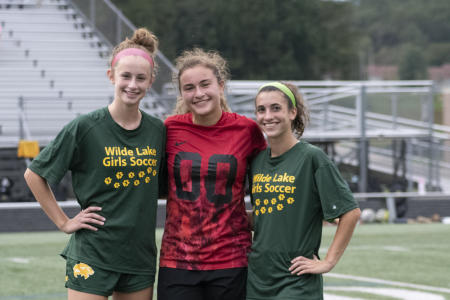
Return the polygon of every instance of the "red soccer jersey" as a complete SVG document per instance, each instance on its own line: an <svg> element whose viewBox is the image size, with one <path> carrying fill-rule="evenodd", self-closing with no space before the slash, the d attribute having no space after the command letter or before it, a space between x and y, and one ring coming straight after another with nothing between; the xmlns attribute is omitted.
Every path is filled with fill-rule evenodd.
<svg viewBox="0 0 450 300"><path fill-rule="evenodd" d="M266 142L260 130L254 121L234 113L224 112L218 123L212 126L193 125L191 113L166 118L167 138L166 146L169 181L169 187L166 211L166 220L160 255L160 266L191 270L213 270L247 266L247 256L251 243L251 235L245 209L244 199L244 186L248 163L251 158L266 147Z"/></svg>

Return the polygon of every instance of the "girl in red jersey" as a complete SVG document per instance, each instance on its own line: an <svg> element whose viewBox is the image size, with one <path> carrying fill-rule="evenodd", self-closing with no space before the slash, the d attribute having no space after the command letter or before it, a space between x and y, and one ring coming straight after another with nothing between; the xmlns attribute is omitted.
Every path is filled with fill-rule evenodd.
<svg viewBox="0 0 450 300"><path fill-rule="evenodd" d="M262 133L255 122L245 117L230 112L224 96L224 89L228 74L225 60L217 52L206 52L200 49L185 51L177 60L178 73L176 78L180 93L174 115L166 119L165 123L167 132L166 151L169 180L165 229L161 247L158 286L158 299L162 300L183 299L187 300L234 299L245 299L245 290L247 271L247 256L251 243L251 234L243 200L245 179L249 160L267 146Z"/></svg>

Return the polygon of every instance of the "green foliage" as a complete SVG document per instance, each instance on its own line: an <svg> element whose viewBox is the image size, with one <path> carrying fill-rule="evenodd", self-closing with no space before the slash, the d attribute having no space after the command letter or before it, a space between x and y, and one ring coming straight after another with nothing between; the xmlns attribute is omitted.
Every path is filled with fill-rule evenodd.
<svg viewBox="0 0 450 300"><path fill-rule="evenodd" d="M399 65L399 78L402 80L413 80L426 79L427 75L426 64L422 51L417 46L407 45L403 51Z"/></svg>
<svg viewBox="0 0 450 300"><path fill-rule="evenodd" d="M214 0L209 1L191 0L134 0L112 0L135 25L148 27L159 37L161 51L172 61L185 49L196 47L218 50L230 63L232 79L277 79L294 80L347 79L366 79L364 67L369 64L390 65L399 65L402 78L426 78L427 74L422 70L430 65L437 66L450 62L450 0L404 0L400 1L384 0L325 1L307 0L230 0L226 1ZM415 57L420 60L412 60L412 66L405 65ZM420 49L420 55L413 49L409 45Z"/></svg>
<svg viewBox="0 0 450 300"><path fill-rule="evenodd" d="M211 1L189 0L178 1L174 0L159 1L155 0L141 1L114 0L114 2L135 25L148 27L159 37L162 51L171 61L185 49L196 47L217 50L230 61L231 73L234 79L320 79L327 77L346 79L356 79L358 75L356 40L357 36L353 24L353 6L349 3L339 3L310 0L305 1L291 0L284 1L268 0L247 0Z"/></svg>
<svg viewBox="0 0 450 300"><path fill-rule="evenodd" d="M400 1L382 0L359 0L354 2L357 7L356 12L356 24L366 36L370 37L371 43L371 51L372 55L371 62L382 65L391 64L395 64L399 65L404 56L402 50L407 45L413 45L420 48L423 53L427 65L441 65L445 63L450 63L449 49L450 37L450 1L446 0L404 0Z"/></svg>

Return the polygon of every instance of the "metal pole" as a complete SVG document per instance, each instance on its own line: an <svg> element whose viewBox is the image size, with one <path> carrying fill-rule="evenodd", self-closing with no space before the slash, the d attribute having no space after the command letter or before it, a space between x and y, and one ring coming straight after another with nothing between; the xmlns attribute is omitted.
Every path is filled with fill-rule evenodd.
<svg viewBox="0 0 450 300"><path fill-rule="evenodd" d="M363 83L360 88L359 107L358 115L359 119L360 138L359 153L359 163L360 167L359 174L360 172L359 179L359 192L362 193L366 192L367 188L368 156L368 148L366 136L366 122L365 118L366 104L366 88Z"/></svg>
<svg viewBox="0 0 450 300"><path fill-rule="evenodd" d="M90 0L90 13L89 13L92 26L95 28L96 26L96 11L95 0Z"/></svg>
<svg viewBox="0 0 450 300"><path fill-rule="evenodd" d="M386 205L389 213L388 222L391 223L392 223L396 220L397 216L395 202L395 198L393 197L387 197L386 200Z"/></svg>
<svg viewBox="0 0 450 300"><path fill-rule="evenodd" d="M428 104L427 106L428 120L428 128L429 140L428 159L429 163L428 170L428 182L427 184L428 188L431 188L433 184L434 171L433 170L434 163L433 158L434 149L433 136L434 111L434 103L433 99L434 91L434 85L432 85L428 94L427 100Z"/></svg>
<svg viewBox="0 0 450 300"><path fill-rule="evenodd" d="M121 14L119 15L118 13L116 20L116 43L119 44L122 40L122 27Z"/></svg>
<svg viewBox="0 0 450 300"><path fill-rule="evenodd" d="M398 128L397 127L398 102L398 98L397 94L393 94L391 97L391 101L392 117L392 123L393 121L392 128L394 129Z"/></svg>

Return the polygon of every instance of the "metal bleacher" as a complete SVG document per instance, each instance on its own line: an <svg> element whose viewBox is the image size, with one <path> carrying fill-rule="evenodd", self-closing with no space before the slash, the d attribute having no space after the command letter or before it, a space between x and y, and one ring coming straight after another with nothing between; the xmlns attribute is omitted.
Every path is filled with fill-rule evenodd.
<svg viewBox="0 0 450 300"><path fill-rule="evenodd" d="M93 29L84 22L72 7L63 1L20 1L0 0L0 20L2 28L2 35L0 41L0 121L1 130L0 143L2 147L17 146L18 139L29 138L38 140L41 145L48 143L65 124L79 114L85 112L85 107L75 107L71 105L79 97L89 97L91 105L87 109L104 106L111 100L113 93L111 86L105 75L108 59L109 47L95 35ZM24 125L29 129L29 136L25 136Z"/></svg>
<svg viewBox="0 0 450 300"><path fill-rule="evenodd" d="M84 1L54 0L0 0L0 23L1 27L0 50L0 147L16 147L20 139L30 139L37 140L41 146L46 145L64 125L77 116L109 104L113 99L113 87L106 75L109 61L109 55L113 45L127 36L135 29L123 15L117 24L127 23L121 34L114 34L118 41L108 40L108 34L101 31L102 24L97 24L90 20L82 10ZM158 93L153 91L142 100L142 109L160 117L165 111L155 100ZM117 17L117 9L107 1L108 9L102 8L104 14L112 10ZM167 63L162 54L158 53L157 61ZM162 73L167 76L161 80L172 80L167 71ZM172 69L170 64L160 69Z"/></svg>
<svg viewBox="0 0 450 300"><path fill-rule="evenodd" d="M347 180L355 183L357 191L363 193L370 192L369 177L369 170L392 176L393 180L406 183L402 190L433 191L450 192L450 149L447 144L450 137L450 127L434 123L434 105L435 87L433 81L289 81L299 88L308 105L311 120L302 138L322 146L336 162L357 167L356 174ZM259 87L266 82L262 81L231 81L228 87L228 100L233 110L250 117L254 117L254 98ZM374 191L390 190L391 187L377 186Z"/></svg>

